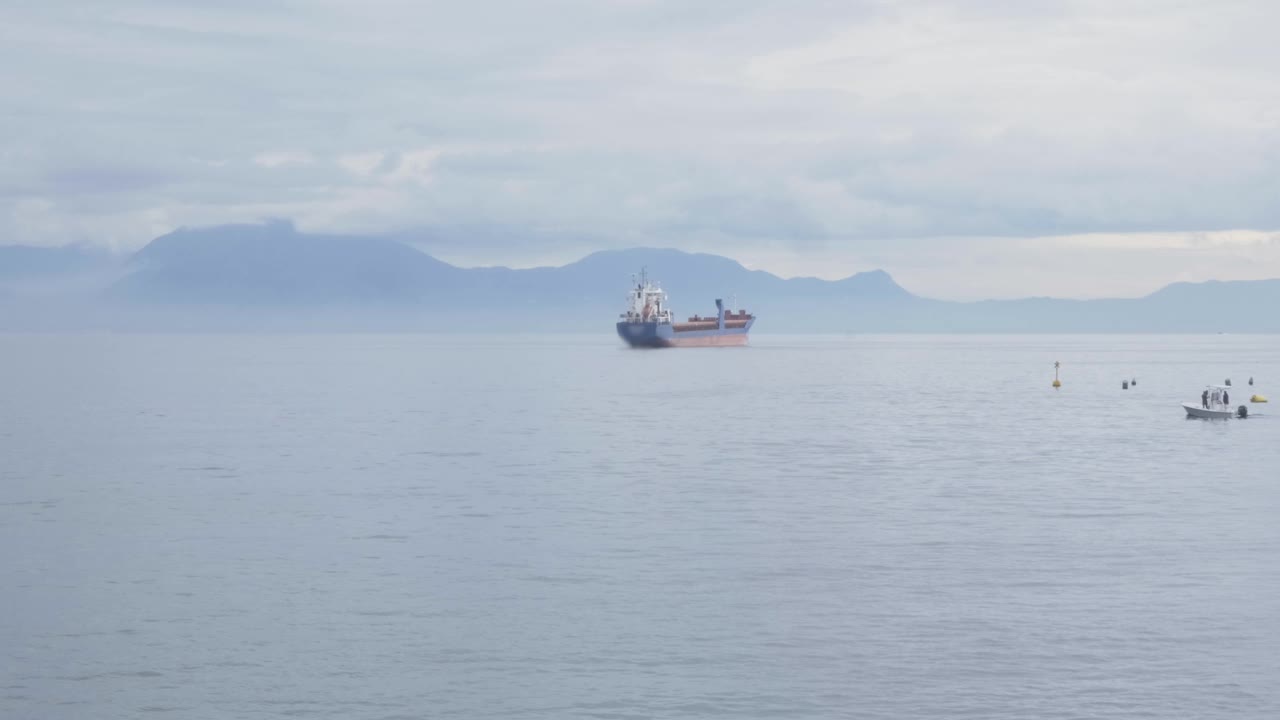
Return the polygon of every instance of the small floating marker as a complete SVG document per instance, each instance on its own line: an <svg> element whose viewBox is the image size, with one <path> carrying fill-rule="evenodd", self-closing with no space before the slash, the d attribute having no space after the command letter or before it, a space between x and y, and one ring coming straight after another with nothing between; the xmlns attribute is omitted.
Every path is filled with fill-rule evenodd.
<svg viewBox="0 0 1280 720"><path fill-rule="evenodd" d="M1122 381L1122 389L1126 390L1129 389L1130 382L1126 381Z"/></svg>
<svg viewBox="0 0 1280 720"><path fill-rule="evenodd" d="M1255 394L1250 398L1250 402L1255 403L1267 403L1268 399L1264 396L1259 394Z"/></svg>
<svg viewBox="0 0 1280 720"><path fill-rule="evenodd" d="M1249 386L1253 386L1254 382L1253 377L1251 376L1248 381Z"/></svg>
<svg viewBox="0 0 1280 720"><path fill-rule="evenodd" d="M1130 386L1132 387L1136 387L1137 383L1136 377L1130 380Z"/></svg>
<svg viewBox="0 0 1280 720"><path fill-rule="evenodd" d="M1053 388L1057 389L1061 387L1061 383L1058 377L1058 372L1060 367L1060 363L1056 360L1054 364L1055 372L1055 377L1052 384Z"/></svg>

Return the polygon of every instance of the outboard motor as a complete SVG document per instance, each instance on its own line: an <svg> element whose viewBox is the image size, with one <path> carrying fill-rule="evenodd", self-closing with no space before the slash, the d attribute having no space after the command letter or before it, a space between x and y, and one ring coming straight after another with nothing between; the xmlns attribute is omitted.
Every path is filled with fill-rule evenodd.
<svg viewBox="0 0 1280 720"><path fill-rule="evenodd" d="M1247 418L1248 414L1248 407L1245 405L1239 405L1236 412L1238 418L1243 419Z"/></svg>

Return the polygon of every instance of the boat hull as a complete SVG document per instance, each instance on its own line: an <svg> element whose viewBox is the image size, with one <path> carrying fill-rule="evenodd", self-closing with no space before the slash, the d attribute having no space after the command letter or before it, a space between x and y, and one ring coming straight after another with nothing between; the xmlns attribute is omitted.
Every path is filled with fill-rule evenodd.
<svg viewBox="0 0 1280 720"><path fill-rule="evenodd" d="M617 322L616 327L618 336L632 347L644 348L699 347L717 347L744 346L748 344L748 334L755 318L751 318L737 327L679 330L674 325L648 322Z"/></svg>
<svg viewBox="0 0 1280 720"><path fill-rule="evenodd" d="M1182 406L1186 412L1188 418L1215 419L1228 419L1233 417L1233 412L1229 410L1208 409L1188 403L1183 403Z"/></svg>

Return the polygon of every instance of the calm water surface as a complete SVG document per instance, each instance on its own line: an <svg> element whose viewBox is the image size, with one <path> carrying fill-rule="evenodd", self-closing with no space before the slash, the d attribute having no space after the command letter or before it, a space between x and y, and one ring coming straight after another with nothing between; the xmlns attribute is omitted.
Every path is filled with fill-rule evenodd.
<svg viewBox="0 0 1280 720"><path fill-rule="evenodd" d="M0 718L69 718L1268 718L1280 717L1280 409L1243 421L1186 421L1179 406L1212 382L1234 379L1233 405L1248 399L1247 376L1280 401L1280 337L787 337L759 335L747 349L626 351L612 337L0 336ZM1063 390L1050 390L1054 360L1063 362Z"/></svg>

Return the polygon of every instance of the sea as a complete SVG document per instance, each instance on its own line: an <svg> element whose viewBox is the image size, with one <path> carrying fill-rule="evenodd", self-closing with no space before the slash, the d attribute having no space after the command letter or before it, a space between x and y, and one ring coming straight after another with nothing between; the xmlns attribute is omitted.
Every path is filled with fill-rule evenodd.
<svg viewBox="0 0 1280 720"><path fill-rule="evenodd" d="M1280 400L1280 336L790 336L757 332L748 348L630 350L608 332L583 336L303 335L0 335L0 718L41 720L125 718L597 718L1257 718L1280 718L1280 405L1248 403L1253 392ZM1227 378L1248 419L1188 420L1180 405Z"/></svg>

